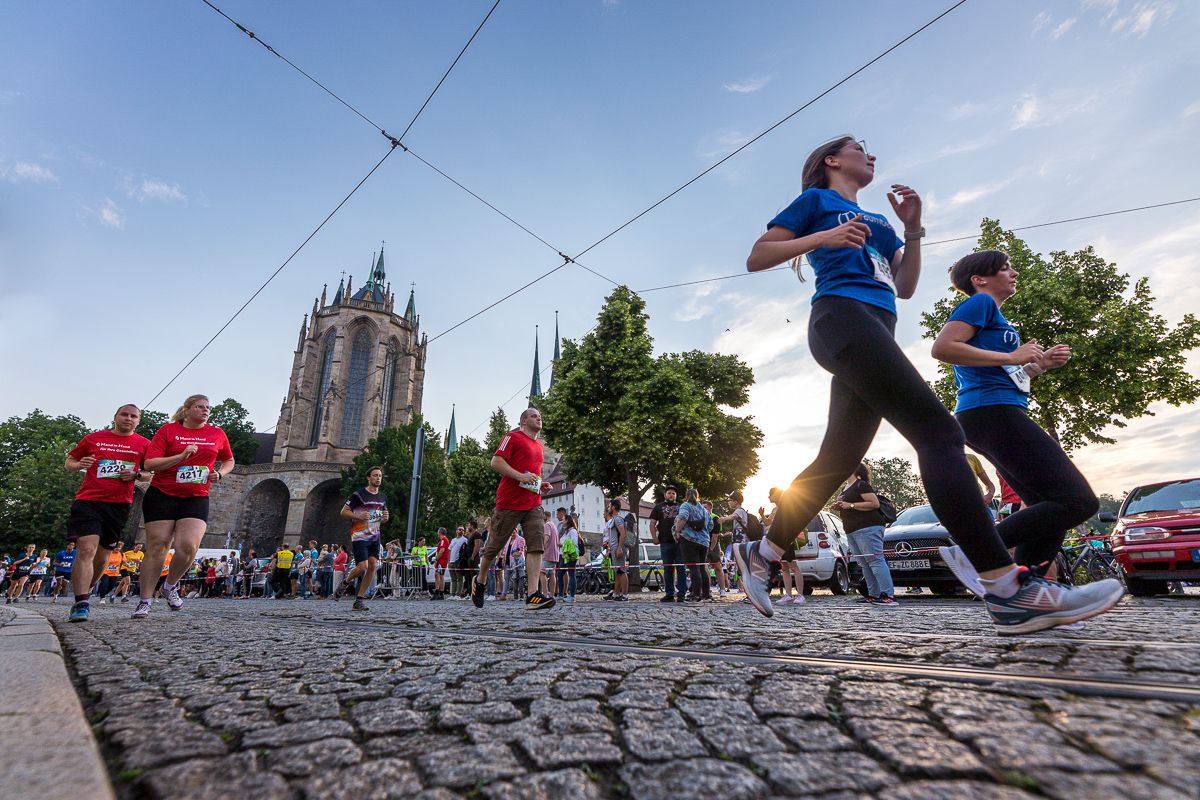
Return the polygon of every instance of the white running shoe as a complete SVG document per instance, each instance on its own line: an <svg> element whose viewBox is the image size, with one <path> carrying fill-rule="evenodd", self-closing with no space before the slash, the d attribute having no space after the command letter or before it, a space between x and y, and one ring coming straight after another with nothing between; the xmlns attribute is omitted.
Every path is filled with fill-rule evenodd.
<svg viewBox="0 0 1200 800"><path fill-rule="evenodd" d="M753 542L734 545L733 552L738 565L744 590L752 605L763 615L769 617L773 614L769 583L770 575L770 561L760 553L761 547L765 546L765 539Z"/></svg>
<svg viewBox="0 0 1200 800"><path fill-rule="evenodd" d="M160 596L167 601L168 607L171 611L177 611L181 610L184 604L183 600L180 596L177 585L173 587L164 582L159 592Z"/></svg>
<svg viewBox="0 0 1200 800"><path fill-rule="evenodd" d="M794 602L792 595L784 595L781 599L774 603L775 607L787 605L792 605Z"/></svg>
<svg viewBox="0 0 1200 800"><path fill-rule="evenodd" d="M983 598L986 592L980 580L978 573L965 556L959 546L955 545L951 547L938 547L939 553L956 578L970 591L979 598Z"/></svg>
<svg viewBox="0 0 1200 800"><path fill-rule="evenodd" d="M132 614L130 618L137 620L146 619L150 613L151 605L148 601L141 600Z"/></svg>

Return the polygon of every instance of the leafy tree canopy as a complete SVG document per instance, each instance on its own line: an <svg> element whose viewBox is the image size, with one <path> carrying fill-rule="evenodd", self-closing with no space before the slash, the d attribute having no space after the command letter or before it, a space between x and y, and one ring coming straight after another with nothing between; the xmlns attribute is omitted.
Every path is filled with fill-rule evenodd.
<svg viewBox="0 0 1200 800"><path fill-rule="evenodd" d="M870 482L873 489L891 499L897 511L928 503L920 477L907 459L895 457L894 458L866 459L871 478Z"/></svg>
<svg viewBox="0 0 1200 800"><path fill-rule="evenodd" d="M145 409L141 411L138 427L137 425L135 432L147 439L152 439L157 430L170 421L170 417L167 413L148 409Z"/></svg>
<svg viewBox="0 0 1200 800"><path fill-rule="evenodd" d="M1158 400L1177 406L1194 402L1200 395L1200 381L1185 370L1185 353L1200 346L1200 322L1190 313L1174 328L1152 309L1154 301L1147 278L1138 279L1130 289L1130 277L1097 255L1091 246L1077 252L1053 251L1048 262L997 221L984 218L977 250L993 249L1005 251L1020 276L1018 293L1004 304L1003 313L1025 341L1035 339L1046 347L1064 342L1072 348L1072 360L1064 367L1049 372L1033 380L1029 413L1068 451L1090 443L1112 443L1116 440L1102 433L1109 426L1124 428L1127 420L1150 414L1149 405ZM926 338L935 338L963 297L959 295L938 300L933 311L921 315ZM950 367L941 364L941 377L933 387L947 407L955 406L955 384Z"/></svg>
<svg viewBox="0 0 1200 800"><path fill-rule="evenodd" d="M248 412L238 401L228 398L211 408L208 423L223 430L229 440L235 463L246 465L253 463L255 454L258 448L258 442L254 435L254 425L248 418Z"/></svg>
<svg viewBox="0 0 1200 800"><path fill-rule="evenodd" d="M83 479L82 473L70 473L63 468L66 455L86 432L85 428L82 433L75 431L68 436L36 437L37 444L7 468L0 482L0 552L11 554L31 542L39 548L60 549L65 537L65 523L71 505Z"/></svg>
<svg viewBox="0 0 1200 800"><path fill-rule="evenodd" d="M543 416L545 436L550 445L564 456L564 471L571 481L598 485L608 492L627 495L634 511L647 488L670 477L682 486L695 485L703 497L718 497L740 487L758 468L757 450L763 435L750 419L727 414L722 407L737 408L745 404L753 378L751 369L735 357L697 351L653 357L644 300L621 285L607 299L594 330L578 342L564 341L562 355L554 367L559 380L537 404Z"/></svg>
<svg viewBox="0 0 1200 800"><path fill-rule="evenodd" d="M19 461L32 453L43 450L55 439L71 440L71 450L91 429L83 420L73 415L50 417L39 409L22 418L14 416L0 424L0 482L4 481L8 472ZM58 467L65 459L65 451Z"/></svg>
<svg viewBox="0 0 1200 800"><path fill-rule="evenodd" d="M477 517L490 513L495 504L496 493L501 476L489 466L494 449L486 450L472 437L467 436L460 440L456 452L449 455L447 461L448 476L457 491L459 506L468 516Z"/></svg>

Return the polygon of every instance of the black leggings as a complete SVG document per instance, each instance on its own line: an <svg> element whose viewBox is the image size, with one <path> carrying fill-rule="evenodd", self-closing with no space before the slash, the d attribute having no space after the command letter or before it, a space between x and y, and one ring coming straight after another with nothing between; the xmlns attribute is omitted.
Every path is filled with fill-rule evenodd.
<svg viewBox="0 0 1200 800"><path fill-rule="evenodd" d="M1068 530L1085 521L1098 511L1099 503L1087 481L1058 444L1030 418L1025 408L1013 405L993 405L960 412L957 417L969 445L993 463L1003 478L1021 498L1022 508L999 523L996 528L1006 547L1015 548L1015 560L1019 565L1029 566L1053 560Z"/></svg>
<svg viewBox="0 0 1200 800"><path fill-rule="evenodd" d="M895 316L883 309L851 299L833 296L820 299L813 305L808 332L810 349L819 364L833 374L828 425L817 458L793 481L777 508L768 539L781 550L787 549L863 459L874 438L882 419L887 419L917 451L920 472L932 509L979 572L1003 568L1013 563L996 530L965 455L963 430L940 402L894 340Z"/></svg>

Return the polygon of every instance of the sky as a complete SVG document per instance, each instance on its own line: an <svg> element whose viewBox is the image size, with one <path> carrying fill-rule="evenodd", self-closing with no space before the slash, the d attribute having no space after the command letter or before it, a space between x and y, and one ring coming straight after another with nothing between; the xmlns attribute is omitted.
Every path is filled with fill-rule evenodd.
<svg viewBox="0 0 1200 800"><path fill-rule="evenodd" d="M609 234L945 11L953 1L869 2L501 2L464 54L391 155L225 331L150 407L169 413L192 392L241 401L259 431L274 429L284 397L301 322L326 284L331 296L344 271L360 287L382 242L398 307L414 289L421 330L430 336L423 413L440 430L455 408L457 432L482 438L498 405L513 418L525 407L537 325L544 367L552 350L556 311L564 339L586 334L615 283L637 290L728 275L741 277L644 293L657 353L701 349L736 354L752 367L757 380L743 409L765 433L760 472L745 487L752 508L811 461L824 429L830 380L808 353L805 333L812 288L786 269L745 277L745 257L769 220L798 194L804 156L830 137L853 133L877 158L875 182L859 194L860 205L895 219L884 196L890 183L907 183L922 196L928 243L976 234L985 215L1010 228L1200 197L1199 7L1165 0L1056 2L970 0L608 239ZM0 417L71 413L100 428L122 402L148 403L390 150L380 132L198 0L171 3L7 3L0 8ZM331 3L226 1L218 7L394 137L405 130L494 1ZM1040 253L1091 247L1133 278L1148 277L1158 311L1171 325L1200 308L1200 202L1029 230L1025 241ZM1164 405L1112 434L1118 444L1089 446L1073 454L1097 491L1120 495L1138 484L1200 474L1200 414ZM946 268L974 247L970 240L924 247L923 279L914 298L898 303L897 339L924 376L937 375L918 321L947 290ZM886 422L868 457L916 456ZM586 249L570 264L443 336L452 326ZM1187 369L1200 376L1200 352L1192 352ZM434 168L512 218L501 216Z"/></svg>

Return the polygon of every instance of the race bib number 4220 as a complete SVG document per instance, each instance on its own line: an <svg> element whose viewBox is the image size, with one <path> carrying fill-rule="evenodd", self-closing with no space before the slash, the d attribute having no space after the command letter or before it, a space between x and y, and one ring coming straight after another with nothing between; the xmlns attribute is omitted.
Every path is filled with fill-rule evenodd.
<svg viewBox="0 0 1200 800"><path fill-rule="evenodd" d="M208 482L209 471L208 467L195 465L178 467L176 473L176 482L182 484L202 484Z"/></svg>
<svg viewBox="0 0 1200 800"><path fill-rule="evenodd" d="M133 463L107 459L97 462L96 473L96 478L106 478L111 479L120 477L122 471L126 469L132 470L135 467Z"/></svg>

